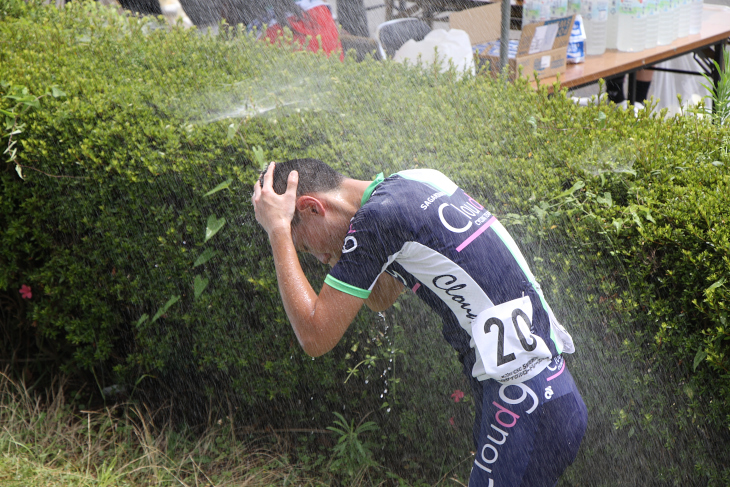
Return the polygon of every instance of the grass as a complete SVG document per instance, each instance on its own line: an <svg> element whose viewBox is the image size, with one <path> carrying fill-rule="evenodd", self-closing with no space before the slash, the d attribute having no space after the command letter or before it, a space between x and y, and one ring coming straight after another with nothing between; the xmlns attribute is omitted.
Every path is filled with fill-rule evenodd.
<svg viewBox="0 0 730 487"><path fill-rule="evenodd" d="M411 484L379 466L370 464L346 475L337 470L337 456L333 454L310 455L296 462L290 461L291 444L276 432L250 434L235 426L229 419L214 421L199 430L175 428L168 422L159 423L164 411L152 412L139 405L123 404L92 410L66 399L66 383L58 379L44 394L29 390L23 382L14 380L6 370L0 373L0 485L4 487L137 487L148 486L203 487L242 487L287 486L310 487L346 485L350 487L381 486L387 485L429 487L428 483ZM440 486L464 486L459 479L447 474L434 485Z"/></svg>
<svg viewBox="0 0 730 487"><path fill-rule="evenodd" d="M65 401L63 382L57 382L52 389L44 394L32 394L22 382L13 381L6 372L0 374L0 485L11 487L43 486L48 487L132 487L153 485L190 487L219 486L253 487L275 485L294 485L309 486L330 485L329 479L316 480L303 467L290 464L284 452L252 442L244 442L234 436L230 425L214 423L198 435L177 433L167 424L157 427L154 415L133 405L114 406L93 411L76 409Z"/></svg>

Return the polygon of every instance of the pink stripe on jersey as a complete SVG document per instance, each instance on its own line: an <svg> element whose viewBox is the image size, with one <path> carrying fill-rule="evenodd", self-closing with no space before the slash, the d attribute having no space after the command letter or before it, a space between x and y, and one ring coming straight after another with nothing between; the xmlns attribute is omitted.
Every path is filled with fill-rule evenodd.
<svg viewBox="0 0 730 487"><path fill-rule="evenodd" d="M487 222L469 237L456 248L457 252L460 252L473 241L496 221L496 217L492 216Z"/></svg>
<svg viewBox="0 0 730 487"><path fill-rule="evenodd" d="M562 361L562 366L559 371L555 374L547 378L546 377L546 381L550 381L561 375L563 373L565 366L565 360Z"/></svg>

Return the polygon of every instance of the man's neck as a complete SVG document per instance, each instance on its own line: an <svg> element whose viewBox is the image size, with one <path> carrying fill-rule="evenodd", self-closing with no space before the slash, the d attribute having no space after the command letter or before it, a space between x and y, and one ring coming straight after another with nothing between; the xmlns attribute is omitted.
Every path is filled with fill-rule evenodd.
<svg viewBox="0 0 730 487"><path fill-rule="evenodd" d="M347 178L341 183L340 192L340 200L346 208L347 213L352 213L348 216L352 217L361 206L362 198L372 181L359 180Z"/></svg>

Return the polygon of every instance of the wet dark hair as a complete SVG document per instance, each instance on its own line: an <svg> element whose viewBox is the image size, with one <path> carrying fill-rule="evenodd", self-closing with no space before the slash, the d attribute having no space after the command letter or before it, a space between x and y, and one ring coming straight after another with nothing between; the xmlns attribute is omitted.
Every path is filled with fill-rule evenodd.
<svg viewBox="0 0 730 487"><path fill-rule="evenodd" d="M306 158L304 159L295 159L276 163L274 171L272 186L274 190L277 194L282 194L286 192L288 178L291 171L297 171L299 176L297 190L297 198L307 194L328 192L338 189L345 178L342 174L333 169L323 162L317 159ZM300 219L296 213L291 225L297 225ZM268 167L260 174L259 183L263 186L263 177Z"/></svg>

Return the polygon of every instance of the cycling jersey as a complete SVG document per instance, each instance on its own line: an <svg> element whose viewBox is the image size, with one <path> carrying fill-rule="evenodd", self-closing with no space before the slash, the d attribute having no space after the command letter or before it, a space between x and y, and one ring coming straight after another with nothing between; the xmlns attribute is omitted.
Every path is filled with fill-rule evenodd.
<svg viewBox="0 0 730 487"><path fill-rule="evenodd" d="M545 369L554 356L575 351L572 339L554 316L524 258L507 231L490 212L440 172L430 169L400 171L386 179L379 175L364 194L361 207L352 219L339 260L325 280L331 287L358 297L367 298L381 273L386 271L409 287L443 319L443 336L458 351L466 374L480 381L492 378L503 383L517 383L535 376Z"/></svg>
<svg viewBox="0 0 730 487"><path fill-rule="evenodd" d="M443 319L443 336L457 351L475 395L476 417L473 434L477 449L469 483L470 487L551 487L575 457L587 425L587 410L564 363L561 353L574 351L573 341L554 316L524 258L507 231L490 212L437 170L422 169L399 172L386 179L379 174L363 195L361 207L351 220L339 260L324 281L333 288L364 299L368 297L381 273L387 272L409 287Z"/></svg>

